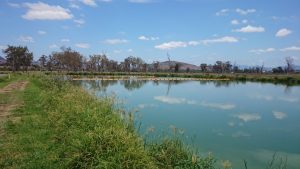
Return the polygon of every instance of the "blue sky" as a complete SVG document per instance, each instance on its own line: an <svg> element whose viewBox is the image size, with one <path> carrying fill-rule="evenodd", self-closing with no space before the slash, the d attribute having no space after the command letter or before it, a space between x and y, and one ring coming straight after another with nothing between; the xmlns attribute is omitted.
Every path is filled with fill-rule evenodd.
<svg viewBox="0 0 300 169"><path fill-rule="evenodd" d="M47 55L63 46L69 47L80 52L87 57L92 54L106 53L110 58L120 61L131 55L141 57L147 62L167 60L167 52L171 55L171 59L196 64L206 63L213 64L216 60L227 61L242 65L259 65L274 66L283 65L285 57L292 57L296 65L300 65L300 0L294 0L175 0L53 0L49 1L15 0L1 0L0 5L0 20L1 24L0 39L0 48L4 49L8 45L26 45L34 54L36 60L43 54Z"/></svg>

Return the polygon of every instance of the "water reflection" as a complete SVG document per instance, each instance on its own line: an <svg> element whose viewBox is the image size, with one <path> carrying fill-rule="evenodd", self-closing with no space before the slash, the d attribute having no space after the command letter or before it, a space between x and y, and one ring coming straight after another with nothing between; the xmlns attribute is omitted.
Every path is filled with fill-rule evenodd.
<svg viewBox="0 0 300 169"><path fill-rule="evenodd" d="M186 136L198 136L194 140L196 145L204 152L212 151L218 159L229 159L233 164L234 168L243 168L242 163L242 159L247 159L252 168L261 168L266 167L250 152L260 149L268 149L272 153L267 155L270 159L275 151L297 154L293 157L298 158L300 153L300 136L299 132L300 128L300 108L299 104L300 98L300 88L296 86L289 87L290 94L286 92L286 87L281 85L274 85L265 83L221 81L150 81L134 79L110 81L103 80L89 81L81 81L79 85L81 85L88 90L96 90L99 97L102 92L106 94L116 93L118 98L126 100L125 108L129 110L136 109L140 110L142 124L141 131L157 133L162 133L166 131L171 124L184 130ZM295 166L296 161L292 161L291 165Z"/></svg>

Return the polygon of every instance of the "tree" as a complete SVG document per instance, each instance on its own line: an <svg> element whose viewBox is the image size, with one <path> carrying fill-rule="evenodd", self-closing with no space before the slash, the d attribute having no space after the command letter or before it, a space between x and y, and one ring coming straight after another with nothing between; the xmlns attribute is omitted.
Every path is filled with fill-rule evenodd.
<svg viewBox="0 0 300 169"><path fill-rule="evenodd" d="M46 61L47 56L46 55L42 55L39 59L38 62L39 60L39 64L41 68L47 67L46 66L47 59Z"/></svg>
<svg viewBox="0 0 300 169"><path fill-rule="evenodd" d="M60 52L55 52L52 54L54 59L56 62L60 70L69 70L77 71L81 69L82 67L83 58L81 54L79 53L80 52L74 51L70 48L66 48L62 47Z"/></svg>
<svg viewBox="0 0 300 169"><path fill-rule="evenodd" d="M292 72L294 71L293 66L294 68L293 64L294 60L292 57L286 57L285 59L287 66L287 70L286 68L287 73Z"/></svg>
<svg viewBox="0 0 300 169"><path fill-rule="evenodd" d="M155 61L154 63L153 61L153 68L155 72L157 72L159 68L159 61Z"/></svg>
<svg viewBox="0 0 300 169"><path fill-rule="evenodd" d="M7 64L11 67L13 71L16 71L20 70L21 67L25 68L27 72L28 66L32 65L31 64L33 59L33 54L31 51L30 53L28 49L25 45L24 47L20 46L12 46L8 45L8 47L3 51L6 55Z"/></svg>
<svg viewBox="0 0 300 169"><path fill-rule="evenodd" d="M174 70L175 72L179 72L180 66L182 66L178 63L176 63L175 66Z"/></svg>
<svg viewBox="0 0 300 169"><path fill-rule="evenodd" d="M206 63L202 63L200 66L202 72L206 72L207 70L207 64Z"/></svg>

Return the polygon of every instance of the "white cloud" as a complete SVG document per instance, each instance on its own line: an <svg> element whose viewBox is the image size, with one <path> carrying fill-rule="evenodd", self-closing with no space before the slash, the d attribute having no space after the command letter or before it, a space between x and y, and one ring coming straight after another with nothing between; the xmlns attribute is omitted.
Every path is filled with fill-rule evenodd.
<svg viewBox="0 0 300 169"><path fill-rule="evenodd" d="M19 39L19 41L23 42L34 43L34 39L30 36L20 36Z"/></svg>
<svg viewBox="0 0 300 169"><path fill-rule="evenodd" d="M133 49L128 49L127 52L133 52Z"/></svg>
<svg viewBox="0 0 300 169"><path fill-rule="evenodd" d="M264 27L259 26L257 27L249 25L248 26L240 28L241 29L232 30L235 32L252 33L255 32L265 32L265 31Z"/></svg>
<svg viewBox="0 0 300 169"><path fill-rule="evenodd" d="M152 0L127 0L131 3L148 3L152 2Z"/></svg>
<svg viewBox="0 0 300 169"><path fill-rule="evenodd" d="M25 3L25 5L28 9L29 10L25 13L27 14L22 15L23 18L29 20L62 20L71 19L73 16L68 9L63 8L60 6L52 6L42 2L39 2L35 3Z"/></svg>
<svg viewBox="0 0 300 169"><path fill-rule="evenodd" d="M151 41L157 40L160 38L158 37L147 37L143 35L141 36L139 36L138 39L141 40L147 40L145 41L153 40Z"/></svg>
<svg viewBox="0 0 300 169"><path fill-rule="evenodd" d="M181 104L186 103L187 100L184 98L180 98L165 96L155 96L154 99L159 101L162 102L170 104Z"/></svg>
<svg viewBox="0 0 300 169"><path fill-rule="evenodd" d="M243 21L241 22L245 24L248 23L248 20L244 19L245 20L241 20Z"/></svg>
<svg viewBox="0 0 300 169"><path fill-rule="evenodd" d="M70 42L70 40L68 39L62 39L59 41L64 42Z"/></svg>
<svg viewBox="0 0 300 169"><path fill-rule="evenodd" d="M256 99L260 99L264 100L269 101L273 100L273 97L268 95L256 94L249 96Z"/></svg>
<svg viewBox="0 0 300 169"><path fill-rule="evenodd" d="M96 7L97 5L95 1L93 0L79 0L84 4L92 7Z"/></svg>
<svg viewBox="0 0 300 169"><path fill-rule="evenodd" d="M197 104L196 101L192 100L188 100L185 98L172 97L168 96L155 96L154 99L161 102L171 104L186 104L193 105Z"/></svg>
<svg viewBox="0 0 300 169"><path fill-rule="evenodd" d="M299 98L295 97L279 97L278 100L289 102L294 103L299 101Z"/></svg>
<svg viewBox="0 0 300 169"><path fill-rule="evenodd" d="M219 103L215 103L201 102L200 105L206 107L215 108L225 110L235 109L233 108L237 107L233 104Z"/></svg>
<svg viewBox="0 0 300 169"><path fill-rule="evenodd" d="M188 43L180 41L173 41L165 43L158 45L156 45L155 48L163 50L168 50L178 48L187 47L188 45Z"/></svg>
<svg viewBox="0 0 300 169"><path fill-rule="evenodd" d="M281 51L299 51L300 49L300 47L296 46L290 46L292 47L288 47L281 49L279 50Z"/></svg>
<svg viewBox="0 0 300 169"><path fill-rule="evenodd" d="M90 48L90 45L87 43L79 43L74 45L79 48L84 48L85 49Z"/></svg>
<svg viewBox="0 0 300 169"><path fill-rule="evenodd" d="M155 48L163 50L169 50L177 48L181 48L189 46L196 46L201 44L208 45L206 44L221 43L231 43L238 42L238 39L234 37L228 36L224 36L224 37L212 39L207 39L199 41L191 41L187 42L181 41L174 41L168 42L158 45L155 46Z"/></svg>
<svg viewBox="0 0 300 169"><path fill-rule="evenodd" d="M283 112L273 111L273 114L275 118L281 120L287 117L286 113Z"/></svg>
<svg viewBox="0 0 300 169"><path fill-rule="evenodd" d="M39 35L43 35L47 34L47 32L40 30L38 32Z"/></svg>
<svg viewBox="0 0 300 169"><path fill-rule="evenodd" d="M231 24L234 25L238 25L239 23L239 21L235 19L233 20L231 20Z"/></svg>
<svg viewBox="0 0 300 169"><path fill-rule="evenodd" d="M245 10L238 8L237 7L236 12L239 13L241 15L247 15L247 14L256 12L256 10L254 9L247 9Z"/></svg>
<svg viewBox="0 0 300 169"><path fill-rule="evenodd" d="M234 37L228 36L224 36L224 37L213 39L208 39L200 41L204 44L217 43L231 43L238 42L238 39Z"/></svg>
<svg viewBox="0 0 300 169"><path fill-rule="evenodd" d="M285 28L279 30L278 31L275 36L278 37L284 37L292 33L292 31Z"/></svg>
<svg viewBox="0 0 300 169"><path fill-rule="evenodd" d="M192 46L196 46L200 44L200 42L196 41L190 41L189 40L188 45Z"/></svg>
<svg viewBox="0 0 300 169"><path fill-rule="evenodd" d="M251 114L247 113L244 113L240 114L233 116L245 122L254 121L260 120L261 118L262 117L258 114Z"/></svg>
<svg viewBox="0 0 300 169"><path fill-rule="evenodd" d="M0 50L3 50L7 48L8 47L4 45L0 45Z"/></svg>
<svg viewBox="0 0 300 169"><path fill-rule="evenodd" d="M249 51L249 52L259 54L263 53L272 52L276 50L275 48L267 48L265 49L254 49Z"/></svg>
<svg viewBox="0 0 300 169"><path fill-rule="evenodd" d="M108 39L104 41L104 43L112 45L121 44L128 43L128 40L124 39Z"/></svg>
<svg viewBox="0 0 300 169"><path fill-rule="evenodd" d="M77 26L79 26L85 23L86 22L82 19L74 19L73 21L79 25Z"/></svg>
<svg viewBox="0 0 300 169"><path fill-rule="evenodd" d="M216 12L216 16L222 16L226 15L229 11L229 9L221 9L220 11Z"/></svg>
<svg viewBox="0 0 300 169"><path fill-rule="evenodd" d="M54 44L50 45L49 46L50 49L58 48L58 45Z"/></svg>

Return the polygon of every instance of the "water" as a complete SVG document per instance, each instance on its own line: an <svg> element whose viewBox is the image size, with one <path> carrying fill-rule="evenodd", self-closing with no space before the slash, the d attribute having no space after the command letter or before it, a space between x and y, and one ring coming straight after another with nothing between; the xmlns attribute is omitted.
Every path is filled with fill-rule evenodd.
<svg viewBox="0 0 300 169"><path fill-rule="evenodd" d="M115 94L119 100L124 101L125 108L129 110L139 110L141 125L142 123L141 133L146 133L148 128L155 128L154 134L161 134L170 129L170 126L175 126L183 131L187 140L193 140L193 144L198 148L201 153L206 153L211 152L219 161L228 160L232 163L233 168L243 168L243 159L247 160L249 168L265 168L275 152L281 157L288 157L288 168L300 168L300 97L300 86L288 87L282 85L266 84L248 82L246 83L193 81L138 81L134 80L122 81L84 81L78 82L88 90L94 90L97 96Z"/></svg>

